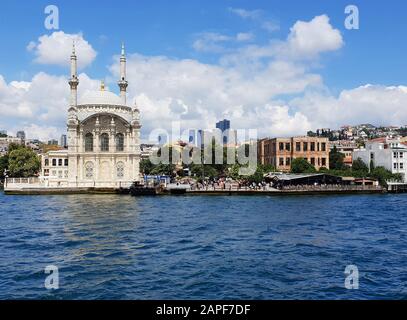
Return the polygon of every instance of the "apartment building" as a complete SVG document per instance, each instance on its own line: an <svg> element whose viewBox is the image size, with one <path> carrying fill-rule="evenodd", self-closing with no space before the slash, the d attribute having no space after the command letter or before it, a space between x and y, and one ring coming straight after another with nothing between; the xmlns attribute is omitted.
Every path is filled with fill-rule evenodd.
<svg viewBox="0 0 407 320"><path fill-rule="evenodd" d="M370 168L371 165L377 167L381 166L395 174L401 174L403 178L403 182L407 182L407 146L405 142L401 142L399 138L378 138L366 142L365 148L356 150L353 153L353 159L357 159L359 158Z"/></svg>
<svg viewBox="0 0 407 320"><path fill-rule="evenodd" d="M324 168L329 168L329 143L328 138L320 137L293 137L289 138L283 138L263 139L258 141L258 157L259 163L264 165L267 164L273 165L278 170L287 172L291 170L291 164L293 159L300 158L304 158L317 169Z"/></svg>
<svg viewBox="0 0 407 320"><path fill-rule="evenodd" d="M353 162L353 153L357 148L357 144L353 141L343 140L340 140L336 141L331 141L330 144L330 150L332 150L335 146L337 150L338 151L344 155L344 159L343 160L344 164L351 167Z"/></svg>

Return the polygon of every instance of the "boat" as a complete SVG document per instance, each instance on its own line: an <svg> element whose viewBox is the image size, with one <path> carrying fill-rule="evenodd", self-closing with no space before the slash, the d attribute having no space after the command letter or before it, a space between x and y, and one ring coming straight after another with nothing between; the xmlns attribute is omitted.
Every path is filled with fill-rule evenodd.
<svg viewBox="0 0 407 320"><path fill-rule="evenodd" d="M138 182L134 182L130 188L130 194L133 196L154 196L158 194L157 189L156 187L146 186Z"/></svg>
<svg viewBox="0 0 407 320"><path fill-rule="evenodd" d="M169 184L166 186L166 190L171 194L185 194L191 188L189 184L185 184L175 183L173 184Z"/></svg>

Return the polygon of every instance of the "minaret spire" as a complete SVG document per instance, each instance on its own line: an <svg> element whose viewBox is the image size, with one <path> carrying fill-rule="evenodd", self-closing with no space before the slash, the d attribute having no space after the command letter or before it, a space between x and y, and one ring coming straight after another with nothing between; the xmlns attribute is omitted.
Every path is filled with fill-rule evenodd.
<svg viewBox="0 0 407 320"><path fill-rule="evenodd" d="M126 79L126 62L125 47L123 42L122 45L121 49L120 66L120 79L118 83L120 90L120 95L122 99L123 104L126 105L126 95L127 91L128 83Z"/></svg>
<svg viewBox="0 0 407 320"><path fill-rule="evenodd" d="M79 82L77 74L77 59L75 47L75 43L73 42L71 58L71 76L69 82L69 83L71 90L70 106L76 107L77 103L77 89Z"/></svg>

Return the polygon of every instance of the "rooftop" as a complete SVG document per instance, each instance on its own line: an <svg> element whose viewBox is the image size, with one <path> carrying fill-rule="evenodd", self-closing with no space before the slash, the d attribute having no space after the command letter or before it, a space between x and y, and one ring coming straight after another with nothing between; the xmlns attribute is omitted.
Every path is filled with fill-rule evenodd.
<svg viewBox="0 0 407 320"><path fill-rule="evenodd" d="M117 95L112 92L104 90L101 90L97 91L88 91L83 95L78 104L79 105L119 105L119 106L123 105L122 99Z"/></svg>

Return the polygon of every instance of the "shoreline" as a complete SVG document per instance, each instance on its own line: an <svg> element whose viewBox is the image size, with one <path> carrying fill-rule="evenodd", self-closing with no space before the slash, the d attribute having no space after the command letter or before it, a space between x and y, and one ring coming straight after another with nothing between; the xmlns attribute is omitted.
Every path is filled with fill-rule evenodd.
<svg viewBox="0 0 407 320"><path fill-rule="evenodd" d="M190 190L180 194L173 194L168 190L163 191L151 196L175 196L179 195L188 196L200 196L204 195L213 196L276 196L313 195L327 195L372 194L385 194L390 193L385 189L371 189L349 190L337 190L331 189L329 190ZM127 189L95 188L49 188L45 189L39 188L27 188L25 189L3 190L5 195L64 195L87 194L108 194L129 195L131 190Z"/></svg>

